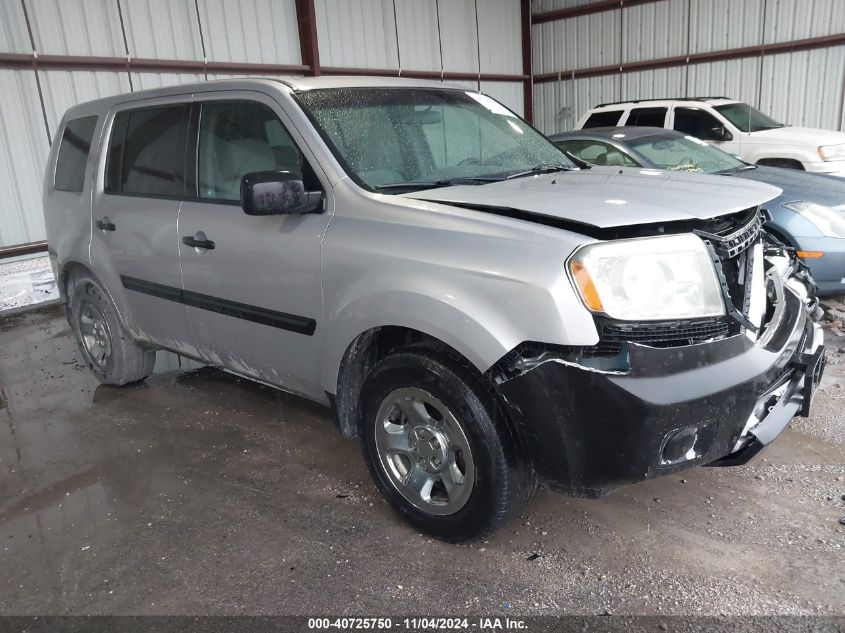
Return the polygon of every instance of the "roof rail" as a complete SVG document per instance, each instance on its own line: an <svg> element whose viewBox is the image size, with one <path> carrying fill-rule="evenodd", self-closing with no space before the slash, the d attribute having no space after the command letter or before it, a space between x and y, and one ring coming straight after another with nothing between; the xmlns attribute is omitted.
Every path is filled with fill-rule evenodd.
<svg viewBox="0 0 845 633"><path fill-rule="evenodd" d="M644 103L656 101L663 101L667 100L674 101L703 101L719 99L731 99L731 97L721 96L702 96L700 97L667 97L647 99L629 100L625 100L614 102L601 103L595 106L596 108L608 106L632 103Z"/></svg>

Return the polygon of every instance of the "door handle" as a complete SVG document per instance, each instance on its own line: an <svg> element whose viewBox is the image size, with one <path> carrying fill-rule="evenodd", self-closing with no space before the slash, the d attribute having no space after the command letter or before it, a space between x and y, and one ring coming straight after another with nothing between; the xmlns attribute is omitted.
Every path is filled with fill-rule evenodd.
<svg viewBox="0 0 845 633"><path fill-rule="evenodd" d="M205 239L198 239L192 236L186 236L182 238L182 243L190 247L199 248L209 250L213 250L215 247L215 242L211 240Z"/></svg>
<svg viewBox="0 0 845 633"><path fill-rule="evenodd" d="M107 216L102 219L95 222L96 228L105 231L115 231L116 229L115 224L111 222Z"/></svg>

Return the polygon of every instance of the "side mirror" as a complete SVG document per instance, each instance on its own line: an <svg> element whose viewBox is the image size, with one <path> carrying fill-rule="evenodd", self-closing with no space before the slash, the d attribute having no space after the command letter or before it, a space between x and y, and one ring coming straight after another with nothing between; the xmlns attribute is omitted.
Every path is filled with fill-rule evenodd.
<svg viewBox="0 0 845 633"><path fill-rule="evenodd" d="M733 134L723 126L718 126L711 129L711 138L705 140L719 141L720 142L733 140Z"/></svg>
<svg viewBox="0 0 845 633"><path fill-rule="evenodd" d="M288 171L265 171L248 173L242 178L240 191L241 205L246 215L275 215L320 213L323 209L323 191L306 191L302 180L297 179L295 175Z"/></svg>

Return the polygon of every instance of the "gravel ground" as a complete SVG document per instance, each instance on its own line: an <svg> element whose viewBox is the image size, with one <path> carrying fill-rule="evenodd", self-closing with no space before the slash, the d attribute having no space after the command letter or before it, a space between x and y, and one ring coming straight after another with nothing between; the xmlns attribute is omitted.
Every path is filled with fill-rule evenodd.
<svg viewBox="0 0 845 633"><path fill-rule="evenodd" d="M840 323L829 322L830 364L810 419L796 419L759 460L738 468L701 468L624 488L602 500L572 499L542 489L520 517L485 542L456 546L431 540L401 523L375 491L355 443L337 436L326 410L302 400L208 368L183 370L175 357L161 355L161 372L139 386L121 389L98 386L79 360L65 322L54 307L0 319L0 589L0 614L479 614L845 614L845 525L845 438L842 407L845 379L845 337L836 336Z"/></svg>
<svg viewBox="0 0 845 633"><path fill-rule="evenodd" d="M0 312L58 299L58 291L47 255L9 262L0 263Z"/></svg>

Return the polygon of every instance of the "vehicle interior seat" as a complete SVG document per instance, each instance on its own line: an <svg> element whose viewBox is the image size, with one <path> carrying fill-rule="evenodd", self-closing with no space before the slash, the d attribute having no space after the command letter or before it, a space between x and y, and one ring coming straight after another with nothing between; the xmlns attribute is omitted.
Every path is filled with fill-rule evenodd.
<svg viewBox="0 0 845 633"><path fill-rule="evenodd" d="M623 156L621 152L614 150L608 150L604 155L605 162L602 164L609 166L625 166L626 164Z"/></svg>
<svg viewBox="0 0 845 633"><path fill-rule="evenodd" d="M266 141L252 138L242 138L218 142L218 158L217 163L219 175L216 197L235 200L240 198L240 187L242 176L247 173L261 171L268 171L277 169L275 156L273 151Z"/></svg>

